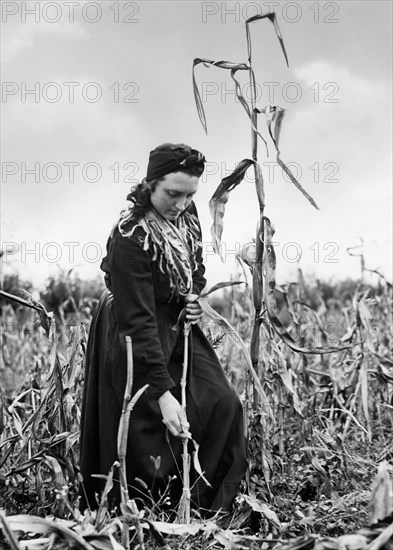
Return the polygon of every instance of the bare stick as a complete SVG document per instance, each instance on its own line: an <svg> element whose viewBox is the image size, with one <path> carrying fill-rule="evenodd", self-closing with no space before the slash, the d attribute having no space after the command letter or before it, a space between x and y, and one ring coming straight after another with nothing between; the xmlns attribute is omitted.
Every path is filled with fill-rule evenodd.
<svg viewBox="0 0 393 550"><path fill-rule="evenodd" d="M188 452L188 437L183 437L183 452L182 456L183 464L183 491L179 506L179 510L178 517L181 522L189 524L190 522L190 500L191 496L190 491L190 456ZM188 365L188 341L191 323L187 322L184 325L184 344L183 367L181 382L181 410L182 416L181 421L183 432L187 433L189 427L186 414L186 389Z"/></svg>
<svg viewBox="0 0 393 550"><path fill-rule="evenodd" d="M117 444L120 467L119 469L120 475L122 513L127 517L128 508L132 511L139 543L142 550L144 549L143 536L143 531L139 521L138 511L135 503L132 499L129 506L128 503L129 499L126 470L126 456L129 425L130 414L136 402L148 386L147 384L137 392L132 400L131 398L133 381L133 366L132 341L130 336L126 336L127 364L127 380L124 395L122 412L119 424ZM125 518L123 524L122 543L125 548L129 548L129 520Z"/></svg>

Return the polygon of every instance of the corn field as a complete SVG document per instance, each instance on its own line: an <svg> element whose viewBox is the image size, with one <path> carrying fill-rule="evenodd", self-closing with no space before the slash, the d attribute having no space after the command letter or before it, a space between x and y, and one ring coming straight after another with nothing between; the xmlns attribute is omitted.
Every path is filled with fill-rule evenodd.
<svg viewBox="0 0 393 550"><path fill-rule="evenodd" d="M71 282L67 287L70 294L49 314L42 304L24 294L24 300L36 309L6 299L0 304L3 341L1 360L0 489L1 525L11 548L121 548L120 537L125 517L138 547L196 548L209 546L215 548L254 548L284 546L301 539L308 548L322 536L332 547L332 537L345 536L354 531L368 543L384 531L383 521L393 512L391 482L393 414L393 363L390 357L393 339L391 286L381 279L377 286L353 285L352 295L347 291L326 299L320 286L310 287L299 272L298 280L276 290L281 328L303 350L324 346L339 350L330 353L314 354L292 350L269 325L262 324L258 376L265 398L262 402L244 356L244 349L249 348L252 329L253 303L248 285L237 285L224 289L222 298L209 296L211 304L223 313L223 317L211 315L212 308L208 304L202 326L216 350L228 378L241 396L246 414L250 466L230 520L224 527L213 522L201 523L196 516L190 525L169 523L167 511L157 503L150 509L109 512L104 494L98 512L81 514L78 510L78 493L81 480L78 471L78 443L84 354L89 323L97 299L76 294ZM372 484L379 468L379 482Z"/></svg>

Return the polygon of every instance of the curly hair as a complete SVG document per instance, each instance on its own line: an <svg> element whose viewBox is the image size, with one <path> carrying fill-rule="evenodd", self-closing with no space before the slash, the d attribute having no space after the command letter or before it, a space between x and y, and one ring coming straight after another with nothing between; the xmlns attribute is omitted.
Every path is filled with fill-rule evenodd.
<svg viewBox="0 0 393 550"><path fill-rule="evenodd" d="M120 215L119 227L124 225L130 221L139 221L147 212L152 206L150 198L152 193L156 188L159 182L163 181L165 176L160 177L160 178L148 180L145 178L138 184L131 188L130 192L127 196L127 200L131 202L127 209L123 210ZM200 177L204 170L204 164L195 164L191 166L181 166L172 173L184 173L190 176ZM164 143L156 148L155 151L168 150L174 150L182 147L186 152L190 154L192 150L190 146L183 144Z"/></svg>

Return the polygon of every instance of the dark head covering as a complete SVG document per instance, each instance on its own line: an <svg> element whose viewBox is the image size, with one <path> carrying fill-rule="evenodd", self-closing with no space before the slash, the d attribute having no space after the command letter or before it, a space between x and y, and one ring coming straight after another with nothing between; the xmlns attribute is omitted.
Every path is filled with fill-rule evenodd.
<svg viewBox="0 0 393 550"><path fill-rule="evenodd" d="M169 173L179 171L183 168L188 168L192 166L199 166L203 172L205 160L204 155L198 151L187 146L180 146L168 147L161 146L150 152L146 178L149 181L162 177Z"/></svg>

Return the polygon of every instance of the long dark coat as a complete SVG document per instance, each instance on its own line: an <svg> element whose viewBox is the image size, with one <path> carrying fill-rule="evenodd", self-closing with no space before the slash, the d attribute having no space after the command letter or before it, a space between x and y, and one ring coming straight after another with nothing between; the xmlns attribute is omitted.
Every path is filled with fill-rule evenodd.
<svg viewBox="0 0 393 550"><path fill-rule="evenodd" d="M126 359L125 336L130 334L133 346L134 372L133 394L147 382L149 386L131 413L127 452L127 476L131 497L137 498L150 493L156 500L172 478L169 494L173 506L179 500L181 492L182 460L182 441L168 433L163 423L157 399L163 392L170 390L180 402L180 382L183 358L183 336L180 330L173 330L185 299L172 297L168 275L162 272L150 249L143 250L144 231L139 225L131 237L123 237L116 227L108 240L107 254L102 263L108 289L103 295L94 313L87 346L81 426L81 472L83 477L82 506L96 507L96 493L102 492L104 481L90 476L94 474L106 474L117 459L117 436L126 380ZM193 325L190 337L190 364L187 385L187 416L193 438L200 445L199 458L202 469L213 488L208 488L192 469L192 500L195 506L215 510L228 510L247 467L241 402L227 381L214 351L198 326ZM198 268L194 273L193 293L199 293L205 285L204 270L200 249L197 255ZM118 503L118 483L114 483L113 502Z"/></svg>

